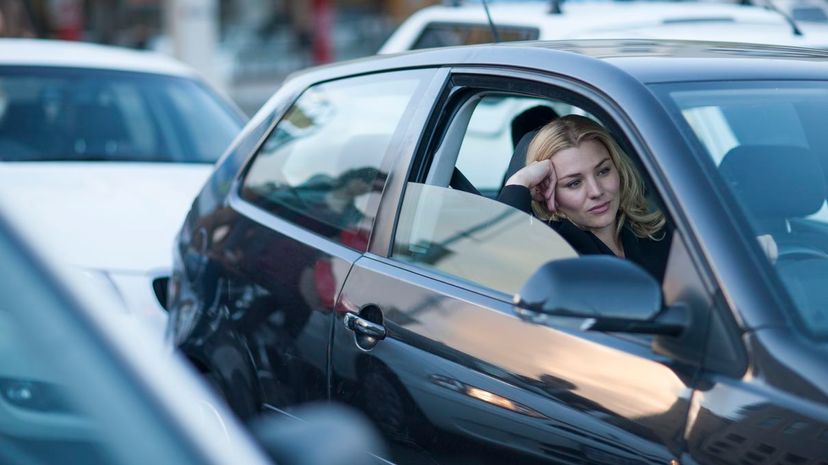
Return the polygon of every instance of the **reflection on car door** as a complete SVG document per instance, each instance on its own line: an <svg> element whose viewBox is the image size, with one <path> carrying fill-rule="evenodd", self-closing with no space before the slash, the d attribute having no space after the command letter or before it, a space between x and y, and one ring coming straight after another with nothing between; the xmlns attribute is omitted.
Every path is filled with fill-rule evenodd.
<svg viewBox="0 0 828 465"><path fill-rule="evenodd" d="M396 129L413 107L409 104L428 82L433 73L426 69L373 76L363 76L322 83L306 90L266 138L246 169L237 194L230 195L230 203L198 218L190 247L193 257L207 257L203 265L190 268L204 292L207 308L182 350L192 356L240 415L248 417L262 408L282 412L299 403L327 398L327 358L333 307L339 289L352 264L365 249L387 173L386 164Z"/></svg>
<svg viewBox="0 0 828 465"><path fill-rule="evenodd" d="M391 441L396 463L457 463L641 463L666 464L679 455L690 391L688 376L637 339L582 332L565 321L545 327L516 317L508 295L544 260L572 255L554 231L523 213L489 199L452 190L409 184L398 226L393 260L367 255L356 262L343 287L337 307L332 355L333 396L363 409ZM514 241L515 237L533 238L540 234L555 235L546 242ZM489 283L509 283L504 288L491 290ZM436 218L428 227L427 212ZM526 252L544 250L548 255Z"/></svg>

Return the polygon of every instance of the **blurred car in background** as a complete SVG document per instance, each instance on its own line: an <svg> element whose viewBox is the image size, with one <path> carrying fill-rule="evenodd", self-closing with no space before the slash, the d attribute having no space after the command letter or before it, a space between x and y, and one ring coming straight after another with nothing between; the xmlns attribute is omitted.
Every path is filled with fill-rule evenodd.
<svg viewBox="0 0 828 465"><path fill-rule="evenodd" d="M0 203L9 214L19 218L27 233L49 239L58 258L113 286L128 306L162 331L167 317L162 307L166 293L172 240L189 205L211 171L213 165L246 120L236 106L186 66L163 55L88 44L41 40L1 39L0 44Z"/></svg>
<svg viewBox="0 0 828 465"><path fill-rule="evenodd" d="M682 2L658 1L561 1L492 2L488 7L500 41L581 39L596 38L619 38L703 40L799 46L828 49L828 27L824 24L809 22L798 25L799 34L783 14L761 6L695 1ZM437 5L423 8L406 19L385 42L378 53L384 54L416 49L496 42L481 2L459 4L455 6Z"/></svg>
<svg viewBox="0 0 828 465"><path fill-rule="evenodd" d="M226 464L269 465L274 458L281 465L354 465L366 462L366 450L382 446L364 420L343 408L313 408L310 422L264 420L254 426L255 440L237 421L235 417L182 359L159 344L147 344L150 329L126 313L115 295L96 280L83 279L82 275L45 261L42 249L36 248L13 228L5 217L0 217L0 268L5 279L0 284L0 464L46 465L50 464L115 465L176 464L221 465ZM311 446L322 435L332 452L324 454Z"/></svg>
<svg viewBox="0 0 828 465"><path fill-rule="evenodd" d="M270 463L206 388L188 371L188 367L161 346L144 342L150 335L146 327L124 312L122 304L96 280L86 280L73 271L45 264L41 252L34 253L4 219L0 223L0 267L5 278L0 286L0 447L0 464L124 464L171 463L216 464L236 463L265 464Z"/></svg>

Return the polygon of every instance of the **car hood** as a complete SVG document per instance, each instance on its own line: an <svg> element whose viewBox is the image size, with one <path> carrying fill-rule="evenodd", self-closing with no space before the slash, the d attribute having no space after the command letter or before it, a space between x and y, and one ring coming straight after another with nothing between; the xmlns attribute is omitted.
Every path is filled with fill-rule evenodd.
<svg viewBox="0 0 828 465"><path fill-rule="evenodd" d="M126 272L144 272L171 268L173 240L185 217L193 200L213 169L211 164L193 164L86 162L45 163L31 162L27 163L0 163L0 207L25 236L38 243L64 263L85 268Z"/></svg>

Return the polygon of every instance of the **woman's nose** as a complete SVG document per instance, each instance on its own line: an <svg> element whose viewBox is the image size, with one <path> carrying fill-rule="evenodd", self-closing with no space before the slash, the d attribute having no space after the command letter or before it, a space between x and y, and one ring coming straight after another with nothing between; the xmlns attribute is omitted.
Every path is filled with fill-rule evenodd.
<svg viewBox="0 0 828 465"><path fill-rule="evenodd" d="M593 178L589 178L586 182L587 186L587 191L588 195L592 198L598 198L603 194L603 190L600 184L597 180Z"/></svg>

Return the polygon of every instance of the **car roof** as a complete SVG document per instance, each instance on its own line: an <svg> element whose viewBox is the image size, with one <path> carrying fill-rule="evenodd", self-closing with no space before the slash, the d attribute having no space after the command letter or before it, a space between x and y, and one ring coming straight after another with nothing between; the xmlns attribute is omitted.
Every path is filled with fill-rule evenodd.
<svg viewBox="0 0 828 465"><path fill-rule="evenodd" d="M631 76L643 83L700 81L705 80L824 80L828 74L828 51L808 48L719 42L670 40L616 39L585 39L570 41L532 41L425 49L366 58L319 68L312 80L330 79L343 75L415 67L466 66L486 65L510 67L541 71L553 71L600 86L622 77L625 81Z"/></svg>
<svg viewBox="0 0 828 465"><path fill-rule="evenodd" d="M86 43L55 40L3 38L0 42L0 66L34 66L84 68L141 72L148 73L192 77L196 75L195 71L186 65L167 56L156 52L132 50L127 48Z"/></svg>
<svg viewBox="0 0 828 465"><path fill-rule="evenodd" d="M501 27L528 27L537 29L541 40L558 39L619 38L693 39L701 37L716 40L828 48L828 26L815 23L799 25L804 34L800 36L793 33L793 29L780 14L758 6L701 2L669 2L665 1L619 2L584 1L562 3L563 14L550 14L550 2L529 2L493 4L489 7L494 25ZM391 53L410 49L426 26L435 23L488 25L485 11L480 4L456 6L432 6L421 9L405 20L380 49L379 53Z"/></svg>

